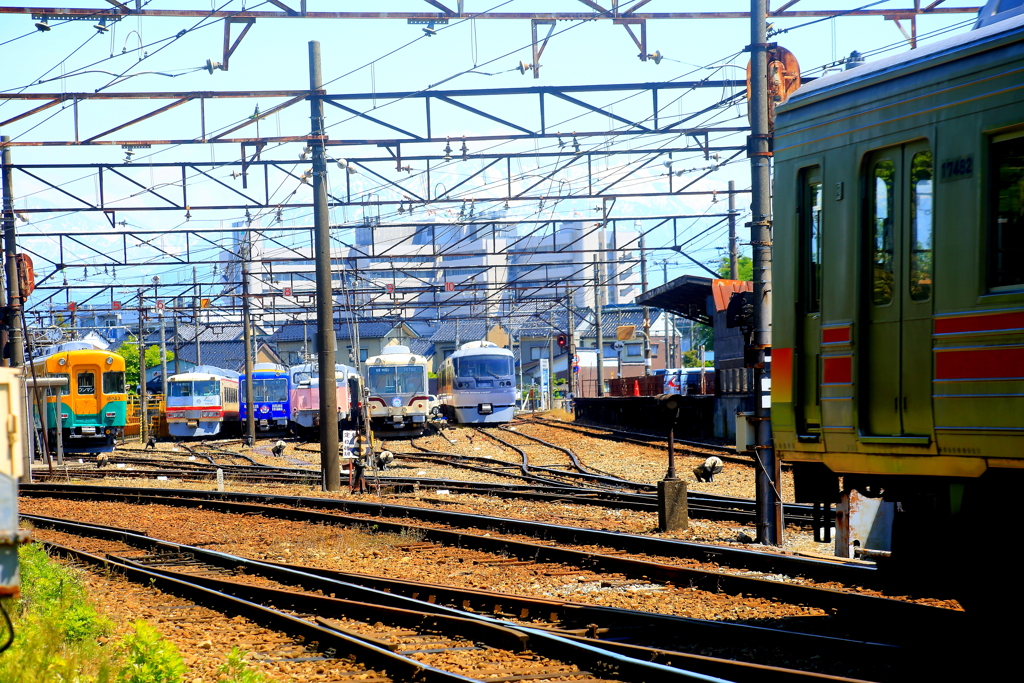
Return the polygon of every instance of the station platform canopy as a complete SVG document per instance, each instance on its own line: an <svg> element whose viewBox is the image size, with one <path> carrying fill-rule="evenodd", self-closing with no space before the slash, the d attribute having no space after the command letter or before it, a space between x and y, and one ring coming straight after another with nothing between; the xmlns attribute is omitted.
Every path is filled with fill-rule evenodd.
<svg viewBox="0 0 1024 683"><path fill-rule="evenodd" d="M684 275L665 284L641 293L635 300L635 304L664 310L695 322L707 325L712 325L712 318L708 311L708 297L713 295L713 278L688 275Z"/></svg>

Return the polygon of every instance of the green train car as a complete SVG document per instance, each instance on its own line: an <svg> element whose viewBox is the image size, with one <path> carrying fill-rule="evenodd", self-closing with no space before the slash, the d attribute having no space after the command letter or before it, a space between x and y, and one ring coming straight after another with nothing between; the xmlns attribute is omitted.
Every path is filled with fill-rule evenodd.
<svg viewBox="0 0 1024 683"><path fill-rule="evenodd" d="M776 110L774 148L772 417L775 446L782 460L793 464L797 499L802 502L835 502L840 486L897 503L891 538L893 563L935 552L973 522L996 530L989 516L1013 511L1024 480L1024 16L1017 9L1000 18L997 2L990 3L974 31L822 78L804 86Z"/></svg>

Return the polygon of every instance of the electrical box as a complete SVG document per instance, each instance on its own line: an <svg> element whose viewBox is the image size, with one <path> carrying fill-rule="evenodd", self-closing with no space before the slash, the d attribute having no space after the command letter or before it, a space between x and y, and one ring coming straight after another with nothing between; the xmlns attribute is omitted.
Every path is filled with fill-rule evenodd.
<svg viewBox="0 0 1024 683"><path fill-rule="evenodd" d="M754 417L754 412L736 412L736 419L735 429L736 439L736 448L738 452L751 452L755 450L756 438L756 431L755 424L750 418Z"/></svg>
<svg viewBox="0 0 1024 683"><path fill-rule="evenodd" d="M20 581L18 558L18 546L26 539L26 534L19 531L18 500L18 479L23 473L23 440L27 438L24 426L24 403L20 369L0 367L0 596L18 596Z"/></svg>

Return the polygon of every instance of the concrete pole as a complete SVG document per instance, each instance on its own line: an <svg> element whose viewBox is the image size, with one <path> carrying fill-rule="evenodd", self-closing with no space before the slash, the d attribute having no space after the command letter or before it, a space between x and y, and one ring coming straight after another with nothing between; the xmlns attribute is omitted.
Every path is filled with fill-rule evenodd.
<svg viewBox="0 0 1024 683"><path fill-rule="evenodd" d="M139 308L139 336L138 340L139 350L139 403L140 439L143 445L147 441L148 433L148 415L147 406L145 345L143 296L144 288L138 288Z"/></svg>
<svg viewBox="0 0 1024 683"><path fill-rule="evenodd" d="M200 338L201 334L200 327L199 313L200 297L201 293L197 286L196 294L193 298L193 321L195 329L196 361L197 366L202 365ZM196 274L196 269L193 267L193 281L197 283Z"/></svg>
<svg viewBox="0 0 1024 683"><path fill-rule="evenodd" d="M3 224L8 316L9 367L20 367L24 365L24 343L22 333L22 304L17 273L17 251L14 206L13 181L13 172L10 147L4 144L2 152L3 204ZM9 142L9 136L3 136L0 140L5 143Z"/></svg>
<svg viewBox="0 0 1024 683"><path fill-rule="evenodd" d="M767 65L768 54L766 21L767 0L752 0L751 5L751 110L752 131L748 154L751 165L752 191L751 242L753 246L754 312L753 346L756 353L754 372L755 419L756 429L755 457L757 461L756 493L758 542L771 545L781 545L783 531L780 465L773 449L769 409L763 403L762 380L767 377L765 366L766 350L771 348L771 203L770 166L771 162Z"/></svg>
<svg viewBox="0 0 1024 683"><path fill-rule="evenodd" d="M9 349L8 367L21 367L25 366L22 312L22 302L17 274L17 251L15 221L13 183L13 171L10 147L5 144L2 149L2 170L0 174L2 178L4 248L6 260L5 269L6 282L7 326L7 347L0 347ZM31 483L31 449L30 438L21 438L22 450L20 456L26 465L20 481L24 483ZM19 427L24 435L29 434L30 414L27 410ZM1 136L0 142L6 143L10 141L9 136ZM61 433L58 427L58 442ZM60 424L58 411L58 426Z"/></svg>
<svg viewBox="0 0 1024 683"><path fill-rule="evenodd" d="M728 184L729 194L728 200L729 206L729 250L730 280L738 280L738 242L736 230L736 219L737 215L735 201L735 181L730 180Z"/></svg>
<svg viewBox="0 0 1024 683"><path fill-rule="evenodd" d="M320 434L323 486L324 491L336 491L341 490L336 391L330 389L336 386L335 352L336 338L334 328L332 279L330 240L330 220L327 198L327 176L324 139L323 100L310 96L311 136L310 145L312 149L317 312L319 349L318 355L320 390L319 394ZM319 41L309 41L310 94L323 88Z"/></svg>
<svg viewBox="0 0 1024 683"><path fill-rule="evenodd" d="M650 312L649 307L643 306L643 341L644 373L645 377L651 375L652 365L650 335ZM643 231L641 230L639 245L641 264L641 286L643 293L648 290L647 264L645 246L645 236Z"/></svg>
<svg viewBox="0 0 1024 683"><path fill-rule="evenodd" d="M576 389L576 373L573 372L574 360L577 352L575 341L575 327L573 297L571 292L567 296L568 322L568 342L567 346L569 355L567 361L567 392L575 397Z"/></svg>
<svg viewBox="0 0 1024 683"><path fill-rule="evenodd" d="M596 324L595 329L597 340L597 397L604 397L603 335L602 316L602 310L600 288L600 284L601 276L598 255L594 255L594 294L595 320Z"/></svg>
<svg viewBox="0 0 1024 683"><path fill-rule="evenodd" d="M254 390L253 377L254 366L252 345L249 286L250 231L246 230L242 250L242 316L243 330L245 386L246 426L245 438L248 445L253 446L255 442ZM197 349L198 347L198 333L197 335Z"/></svg>
<svg viewBox="0 0 1024 683"><path fill-rule="evenodd" d="M175 356L174 363L174 371L176 375L180 373L180 349L179 345L180 341L178 325L178 315L172 316L173 324L173 328L174 344L173 344Z"/></svg>
<svg viewBox="0 0 1024 683"><path fill-rule="evenodd" d="M162 374L161 388L164 398L166 407L166 400L168 385L168 375L166 337L162 310L158 310L160 349L161 372Z"/></svg>

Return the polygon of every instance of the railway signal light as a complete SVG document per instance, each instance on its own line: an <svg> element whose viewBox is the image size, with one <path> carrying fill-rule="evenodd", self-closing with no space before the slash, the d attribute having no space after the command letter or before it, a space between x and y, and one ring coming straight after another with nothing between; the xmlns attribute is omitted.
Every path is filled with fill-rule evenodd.
<svg viewBox="0 0 1024 683"><path fill-rule="evenodd" d="M557 339L557 343L560 349L566 348L567 344L567 339L566 335L558 335Z"/></svg>

